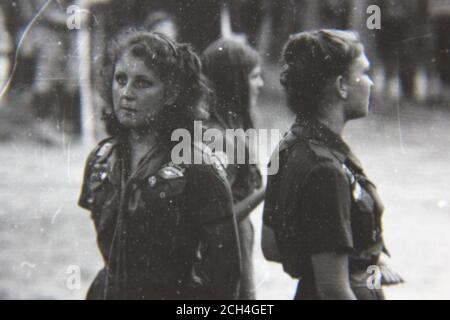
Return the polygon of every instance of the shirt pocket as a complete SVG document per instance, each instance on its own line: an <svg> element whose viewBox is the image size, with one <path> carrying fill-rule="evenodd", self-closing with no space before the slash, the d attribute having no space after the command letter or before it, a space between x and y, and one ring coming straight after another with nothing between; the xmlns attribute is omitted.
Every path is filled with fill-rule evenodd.
<svg viewBox="0 0 450 320"><path fill-rule="evenodd" d="M164 256L171 256L177 248L180 236L180 228L182 216L184 200L183 194L185 191L186 182L185 177L178 178L167 180L159 178L157 182L152 186L146 186L143 195L147 207L145 211L149 223L151 242L153 247Z"/></svg>

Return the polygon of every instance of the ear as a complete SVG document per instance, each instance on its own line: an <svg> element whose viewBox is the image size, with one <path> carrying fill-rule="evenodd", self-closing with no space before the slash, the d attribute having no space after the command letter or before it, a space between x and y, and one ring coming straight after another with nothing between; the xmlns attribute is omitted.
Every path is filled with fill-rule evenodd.
<svg viewBox="0 0 450 320"><path fill-rule="evenodd" d="M335 84L335 88L337 92L338 95L343 99L347 99L348 95L348 87L347 80L342 76L338 76L336 79Z"/></svg>

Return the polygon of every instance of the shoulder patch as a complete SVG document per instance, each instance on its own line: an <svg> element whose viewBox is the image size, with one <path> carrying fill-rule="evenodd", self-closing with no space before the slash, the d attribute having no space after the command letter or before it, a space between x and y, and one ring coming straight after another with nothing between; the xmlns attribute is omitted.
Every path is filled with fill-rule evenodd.
<svg viewBox="0 0 450 320"><path fill-rule="evenodd" d="M97 161L101 161L100 162L104 160L110 155L112 151L114 146L116 145L115 140L114 138L107 138L99 143L97 147L95 154L96 159L97 157Z"/></svg>
<svg viewBox="0 0 450 320"><path fill-rule="evenodd" d="M97 152L97 156L99 157L103 157L104 156L109 152L112 147L112 142L107 142L101 146Z"/></svg>
<svg viewBox="0 0 450 320"><path fill-rule="evenodd" d="M355 176L349 168L344 164L342 164L342 167L345 174L349 179L351 184L354 184L356 182L356 178Z"/></svg>
<svg viewBox="0 0 450 320"><path fill-rule="evenodd" d="M180 166L176 165L172 163L169 163L169 164L158 171L158 175L162 178L166 180L168 180L180 178L184 176L184 173L185 169Z"/></svg>

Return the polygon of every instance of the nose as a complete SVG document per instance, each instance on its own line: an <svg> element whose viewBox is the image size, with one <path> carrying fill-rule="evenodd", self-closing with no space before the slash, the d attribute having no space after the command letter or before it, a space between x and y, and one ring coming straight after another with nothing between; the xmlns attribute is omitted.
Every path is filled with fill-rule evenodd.
<svg viewBox="0 0 450 320"><path fill-rule="evenodd" d="M260 82L259 86L262 87L263 87L265 83L264 82L263 78L261 76L260 78Z"/></svg>
<svg viewBox="0 0 450 320"><path fill-rule="evenodd" d="M134 100L135 98L132 86L131 87L131 83L127 83L127 85L123 87L122 92L121 98L125 100Z"/></svg>
<svg viewBox="0 0 450 320"><path fill-rule="evenodd" d="M260 76L259 75L257 83L257 87L260 88L264 86L264 81L262 77Z"/></svg>

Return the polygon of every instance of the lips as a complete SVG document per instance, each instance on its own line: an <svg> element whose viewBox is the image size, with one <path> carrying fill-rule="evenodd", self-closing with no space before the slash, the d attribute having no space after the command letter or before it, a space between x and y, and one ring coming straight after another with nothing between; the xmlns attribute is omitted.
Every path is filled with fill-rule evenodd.
<svg viewBox="0 0 450 320"><path fill-rule="evenodd" d="M137 113L137 110L135 108L127 106L122 106L121 105L120 110L131 113Z"/></svg>

